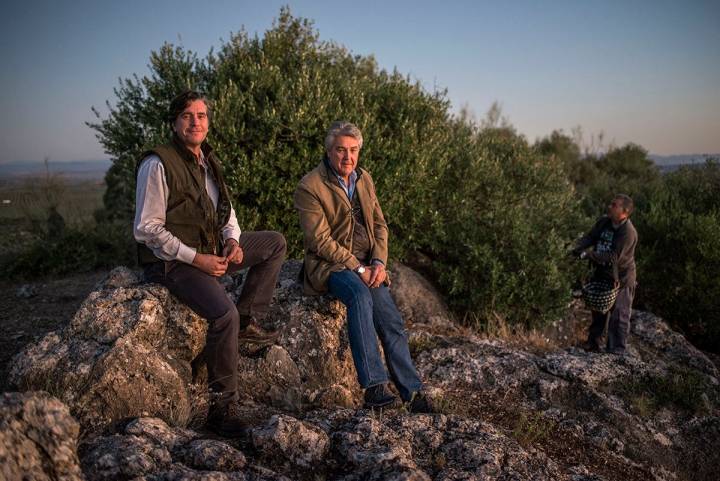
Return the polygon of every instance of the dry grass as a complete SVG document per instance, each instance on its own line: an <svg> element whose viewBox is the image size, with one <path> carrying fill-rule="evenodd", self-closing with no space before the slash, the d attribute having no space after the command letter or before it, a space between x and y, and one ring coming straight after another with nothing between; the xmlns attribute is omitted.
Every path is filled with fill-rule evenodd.
<svg viewBox="0 0 720 481"><path fill-rule="evenodd" d="M528 329L523 326L515 326L508 323L506 319L497 313L493 313L483 319L476 315L470 315L464 320L463 324L472 326L476 326L474 331L481 336L488 339L500 339L505 341L512 345L540 354L556 350L560 348L559 344L549 336L542 331L535 329Z"/></svg>

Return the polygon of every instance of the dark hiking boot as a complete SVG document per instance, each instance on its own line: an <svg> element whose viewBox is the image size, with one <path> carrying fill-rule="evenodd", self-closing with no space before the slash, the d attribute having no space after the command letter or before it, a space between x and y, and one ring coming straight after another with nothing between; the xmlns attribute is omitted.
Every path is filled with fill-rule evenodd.
<svg viewBox="0 0 720 481"><path fill-rule="evenodd" d="M585 341L580 345L581 349L582 349L588 352L597 353L601 352L601 348L600 347L597 343L590 341Z"/></svg>
<svg viewBox="0 0 720 481"><path fill-rule="evenodd" d="M240 343L248 343L252 344L256 347L263 347L275 344L279 336L279 331L268 331L262 328L254 318L241 319L241 325L246 324L245 327L241 329L238 335L238 339Z"/></svg>
<svg viewBox="0 0 720 481"><path fill-rule="evenodd" d="M419 391L414 393L411 399L406 406L407 410L411 413L435 413L436 409L431 399L425 391Z"/></svg>
<svg viewBox="0 0 720 481"><path fill-rule="evenodd" d="M380 384L366 388L364 395L364 403L363 408L368 409L389 407L396 403L397 397L390 392L385 384Z"/></svg>
<svg viewBox="0 0 720 481"><path fill-rule="evenodd" d="M249 434L249 425L240 417L238 407L236 402L231 402L224 406L214 406L210 408L207 419L206 428L215 433L223 437L230 438L247 438Z"/></svg>

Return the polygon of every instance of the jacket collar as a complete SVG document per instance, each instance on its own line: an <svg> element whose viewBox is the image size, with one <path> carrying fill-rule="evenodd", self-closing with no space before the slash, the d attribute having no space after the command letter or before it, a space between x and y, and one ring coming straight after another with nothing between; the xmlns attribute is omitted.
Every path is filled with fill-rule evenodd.
<svg viewBox="0 0 720 481"><path fill-rule="evenodd" d="M190 151L180 139L176 133L173 133L172 140L172 144L177 150L180 154L182 158L189 162L197 162L197 159L194 153ZM204 141L201 145L201 150L203 154L206 160L214 150L211 145Z"/></svg>

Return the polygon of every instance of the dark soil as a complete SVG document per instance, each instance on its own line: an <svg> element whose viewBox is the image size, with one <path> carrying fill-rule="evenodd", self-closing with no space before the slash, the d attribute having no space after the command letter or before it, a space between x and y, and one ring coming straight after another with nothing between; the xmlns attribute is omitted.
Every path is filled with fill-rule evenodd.
<svg viewBox="0 0 720 481"><path fill-rule="evenodd" d="M70 320L94 286L107 274L106 270L72 275L57 279L48 279L29 282L16 282L0 281L0 393L14 389L8 382L8 375L11 368L12 358L29 343L37 341L50 331L64 327Z"/></svg>

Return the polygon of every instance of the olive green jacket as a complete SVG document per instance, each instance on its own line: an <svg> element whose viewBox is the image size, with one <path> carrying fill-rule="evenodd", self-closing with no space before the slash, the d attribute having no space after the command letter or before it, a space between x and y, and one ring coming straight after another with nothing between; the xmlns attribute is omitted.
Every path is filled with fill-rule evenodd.
<svg viewBox="0 0 720 481"><path fill-rule="evenodd" d="M351 202L325 160L313 170L302 178L294 194L294 205L299 214L304 243L304 289L306 294L315 295L327 292L327 282L331 273L345 269L353 270L360 266L359 260L352 254L353 222ZM373 180L366 170L358 168L355 193L359 198L371 245L371 257L387 264L388 250L388 229L376 195Z"/></svg>

